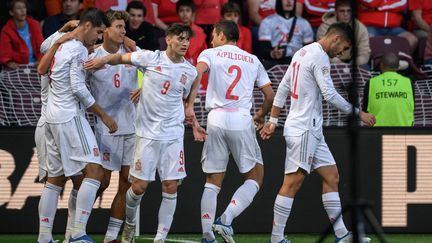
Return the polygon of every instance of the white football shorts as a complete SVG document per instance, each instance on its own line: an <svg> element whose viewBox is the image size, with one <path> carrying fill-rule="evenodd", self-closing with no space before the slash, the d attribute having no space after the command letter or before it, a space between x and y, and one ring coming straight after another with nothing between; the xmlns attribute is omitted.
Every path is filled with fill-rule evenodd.
<svg viewBox="0 0 432 243"><path fill-rule="evenodd" d="M67 177L78 174L89 163L101 164L100 154L94 134L87 120L81 116L76 116L66 123L54 124L47 124L46 135L48 160L47 164L48 176L51 177L59 176L64 174Z"/></svg>
<svg viewBox="0 0 432 243"><path fill-rule="evenodd" d="M95 130L95 134L98 145L100 152L101 157L102 165L105 169L112 171L120 171L122 166L130 166L133 161L133 154L135 143L135 134L121 135L103 135L103 133Z"/></svg>
<svg viewBox="0 0 432 243"><path fill-rule="evenodd" d="M154 140L136 136L135 149L133 157L134 161L130 169L130 175L141 180L148 181L155 181L156 170L158 173L161 181L172 180L180 180L186 177L185 158L183 147L183 137L179 139L163 141L165 140Z"/></svg>
<svg viewBox="0 0 432 243"><path fill-rule="evenodd" d="M325 141L324 136L317 137L306 130L303 134L296 136L285 136L286 146L285 174L294 173L300 168L309 173L315 169L325 166L334 165L336 164L334 159Z"/></svg>

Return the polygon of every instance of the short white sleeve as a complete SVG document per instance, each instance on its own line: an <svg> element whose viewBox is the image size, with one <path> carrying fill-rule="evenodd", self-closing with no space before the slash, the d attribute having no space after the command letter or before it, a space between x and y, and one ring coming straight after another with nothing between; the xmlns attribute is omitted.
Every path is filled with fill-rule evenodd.
<svg viewBox="0 0 432 243"><path fill-rule="evenodd" d="M148 64L155 58L162 53L159 52L161 51L155 51L143 50L140 50L130 53L130 60L133 65L139 67L147 67Z"/></svg>
<svg viewBox="0 0 432 243"><path fill-rule="evenodd" d="M197 60L197 63L202 62L206 64L207 64L208 68L210 69L211 58L211 54L212 50L211 49L207 49L203 51L202 51Z"/></svg>
<svg viewBox="0 0 432 243"><path fill-rule="evenodd" d="M267 18L265 18L260 24L258 34L258 39L261 41L271 41L272 39L272 32L273 28L272 27L269 19Z"/></svg>
<svg viewBox="0 0 432 243"><path fill-rule="evenodd" d="M258 71L257 75L256 84L258 88L262 88L266 86L271 85L271 82L268 76L267 72L259 60L257 58L258 67Z"/></svg>

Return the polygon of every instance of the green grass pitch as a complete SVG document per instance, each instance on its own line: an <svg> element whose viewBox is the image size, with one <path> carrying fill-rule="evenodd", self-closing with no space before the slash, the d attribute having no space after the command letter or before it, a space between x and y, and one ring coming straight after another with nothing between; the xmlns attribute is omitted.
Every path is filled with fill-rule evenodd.
<svg viewBox="0 0 432 243"><path fill-rule="evenodd" d="M386 236L387 241L391 243L432 243L432 235L418 234L390 234ZM0 234L0 243L35 243L37 239L37 235L26 234L20 235L15 234L13 235ZM257 234L239 234L235 236L236 243L268 243L269 235ZM182 243L200 243L200 235L180 234L171 234L165 243L175 242ZM317 241L320 235L312 234L294 234L288 236L292 243L313 243ZM134 242L138 243L145 242L149 243L153 242L152 235L142 235ZM92 235L94 240L99 243L103 241L103 235ZM328 236L325 243L335 242L333 236ZM372 235L368 236L372 238L372 243L379 242L378 238ZM56 235L54 239L63 239L61 235ZM218 242L223 242L219 237Z"/></svg>

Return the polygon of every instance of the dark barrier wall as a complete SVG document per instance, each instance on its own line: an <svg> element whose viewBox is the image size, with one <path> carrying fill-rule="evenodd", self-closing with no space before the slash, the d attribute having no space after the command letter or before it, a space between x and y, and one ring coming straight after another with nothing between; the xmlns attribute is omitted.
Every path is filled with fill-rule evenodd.
<svg viewBox="0 0 432 243"><path fill-rule="evenodd" d="M373 203L376 216L387 232L432 232L429 222L432 214L432 130L416 129L361 129L359 139L359 176L361 180L361 194ZM38 228L37 207L43 184L35 183L38 167L33 138L34 129L30 128L26 129L0 129L0 217L0 233L37 232ZM233 225L236 232L270 232L273 214L273 203L283 177L285 146L281 130L269 141L260 141L265 165L264 185L256 196L253 204L239 217L234 221ZM202 144L193 142L191 133L188 129L185 138L185 150L188 176L179 190L177 210L172 228L172 232L200 232L200 203L204 180L201 170L200 160ZM321 202L321 179L314 173L306 179L300 192L295 199L287 230L291 232L321 232L329 223ZM340 173L340 187L342 203L349 204L349 138L345 131L339 128L335 129L330 128L325 130L326 140L337 162ZM157 214L161 198L160 183L152 183L142 201L141 208L141 232L155 232L157 225ZM96 202L89 224L88 232L105 232L109 216L109 210L100 208L109 208L115 191L114 187ZM219 198L217 215L220 215L228 203L232 194L242 182L242 177L231 162ZM58 206L59 210L55 219L54 232L64 232L67 213L67 197L72 187L68 184ZM115 176L111 184L116 185L117 181ZM349 222L346 215L345 221Z"/></svg>

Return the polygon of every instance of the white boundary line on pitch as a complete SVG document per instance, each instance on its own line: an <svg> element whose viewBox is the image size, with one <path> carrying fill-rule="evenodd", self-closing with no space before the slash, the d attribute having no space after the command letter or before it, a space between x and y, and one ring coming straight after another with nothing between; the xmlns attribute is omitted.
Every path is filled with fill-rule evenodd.
<svg viewBox="0 0 432 243"><path fill-rule="evenodd" d="M200 243L200 241L187 240L175 239L165 239L165 242L172 242L187 243ZM138 239L150 240L154 240L154 238L146 237L138 237Z"/></svg>

